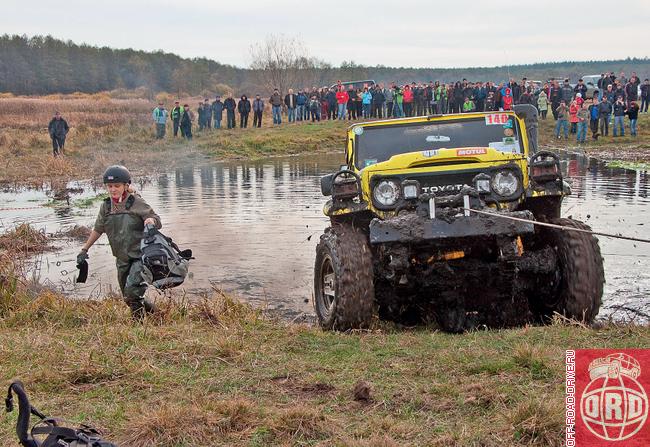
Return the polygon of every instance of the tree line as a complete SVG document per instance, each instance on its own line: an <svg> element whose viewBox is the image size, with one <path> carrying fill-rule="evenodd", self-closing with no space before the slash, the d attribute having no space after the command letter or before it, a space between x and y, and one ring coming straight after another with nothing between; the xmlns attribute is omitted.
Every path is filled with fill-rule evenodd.
<svg viewBox="0 0 650 447"><path fill-rule="evenodd" d="M365 66L346 60L338 67L308 56L301 42L274 37L251 47L252 62L250 67L242 68L220 63L206 58L185 58L161 51L150 52L94 46L56 39L50 36L0 35L0 91L23 95L82 92L87 93L144 87L153 94L162 91L171 93L196 95L211 92L258 93L267 94L275 87L282 89L330 85L339 80L373 79L378 82L392 83L425 82L432 80L451 82L462 79L500 82L512 77L519 79L524 76L543 81L551 77L568 77L575 81L579 76L611 71L628 73L635 71L642 79L650 75L650 58L629 58L622 60L542 63L510 66L457 68L422 68L375 66Z"/></svg>

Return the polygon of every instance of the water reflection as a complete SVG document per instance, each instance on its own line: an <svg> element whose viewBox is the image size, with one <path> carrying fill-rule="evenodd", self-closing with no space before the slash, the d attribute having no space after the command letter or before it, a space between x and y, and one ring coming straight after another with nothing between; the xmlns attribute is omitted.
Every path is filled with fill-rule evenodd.
<svg viewBox="0 0 650 447"><path fill-rule="evenodd" d="M342 155L336 154L275 159L266 161L225 163L173 170L142 184L140 192L163 218L164 232L184 248L192 248L196 257L191 267L193 275L184 285L184 290L194 293L209 289L213 285L231 291L255 303L296 312L311 312L312 276L315 247L319 236L328 223L321 210L325 200L320 194L319 177L340 167ZM585 221L598 231L621 232L631 236L648 237L650 180L648 173L607 167L602 163L573 154L563 154L562 167L574 194L565 201L564 214ZM649 312L646 296L650 282L650 259L647 246L626 241L600 238L602 252L605 256L606 284L603 313L612 312L615 306L622 304ZM67 272L75 272L75 257L80 244L69 243L61 251L43 255L40 273L42 279L56 285L77 296L100 296L117 288L113 259L104 237L91 251L89 283L76 286ZM12 206L33 206L27 211L0 211L0 222L8 227L18 222L28 221L51 232L72 224L92 225L99 205L84 209L67 207L45 208L33 200L44 202L51 191L22 191L18 194L0 193L3 203L11 201ZM85 193L73 195L72 200L93 195L93 189L86 187Z"/></svg>

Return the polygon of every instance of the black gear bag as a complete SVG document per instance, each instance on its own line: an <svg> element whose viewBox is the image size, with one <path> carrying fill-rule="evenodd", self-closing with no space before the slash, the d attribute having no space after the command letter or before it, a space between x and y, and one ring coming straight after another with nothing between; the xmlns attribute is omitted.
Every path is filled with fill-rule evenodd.
<svg viewBox="0 0 650 447"><path fill-rule="evenodd" d="M101 439L98 431L86 425L76 428L71 428L61 425L65 421L47 417L30 404L23 386L19 380L10 385L5 403L7 412L13 411L13 391L18 397L19 412L16 431L20 444L24 447L60 447L64 446L73 447L117 447L117 445ZM31 414L41 419L29 430L30 418ZM37 440L44 437L42 441Z"/></svg>

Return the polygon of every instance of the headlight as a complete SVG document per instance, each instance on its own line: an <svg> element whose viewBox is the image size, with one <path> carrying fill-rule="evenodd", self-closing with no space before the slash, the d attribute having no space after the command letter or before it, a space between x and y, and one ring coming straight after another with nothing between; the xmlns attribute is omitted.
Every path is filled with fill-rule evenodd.
<svg viewBox="0 0 650 447"><path fill-rule="evenodd" d="M418 181L412 180L405 180L402 184L402 190L404 199L417 199L420 193L420 186Z"/></svg>
<svg viewBox="0 0 650 447"><path fill-rule="evenodd" d="M490 187L491 177L487 174L481 173L474 177L473 181L476 189L479 194L489 194L491 191Z"/></svg>
<svg viewBox="0 0 650 447"><path fill-rule="evenodd" d="M493 176L492 183L492 187L495 192L499 195L505 197L511 196L517 192L518 186L518 180L516 176L513 172L509 171L500 171Z"/></svg>
<svg viewBox="0 0 650 447"><path fill-rule="evenodd" d="M399 197L400 190L399 185L396 181L392 180L381 180L375 187L373 191L373 197L377 203L383 206L391 206L395 205Z"/></svg>

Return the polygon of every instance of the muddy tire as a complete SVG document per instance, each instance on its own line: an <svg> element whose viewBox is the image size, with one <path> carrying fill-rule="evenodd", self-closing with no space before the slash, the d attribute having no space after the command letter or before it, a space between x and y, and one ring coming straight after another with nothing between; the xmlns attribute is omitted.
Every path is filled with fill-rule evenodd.
<svg viewBox="0 0 650 447"><path fill-rule="evenodd" d="M544 317L550 317L554 311L573 319L590 324L598 313L601 303L604 281L604 274L603 261L597 239L593 235L589 234L550 228L543 228L543 241L554 250L557 256L559 285L557 284L556 292L543 303ZM579 221L566 218L558 218L548 221L554 224L587 230L592 230L589 226Z"/></svg>
<svg viewBox="0 0 650 447"><path fill-rule="evenodd" d="M366 235L348 225L337 225L332 228L328 228L321 238L316 250L316 257L314 273L314 304L319 323L324 330L344 330L369 327L374 314L374 291L372 255Z"/></svg>

